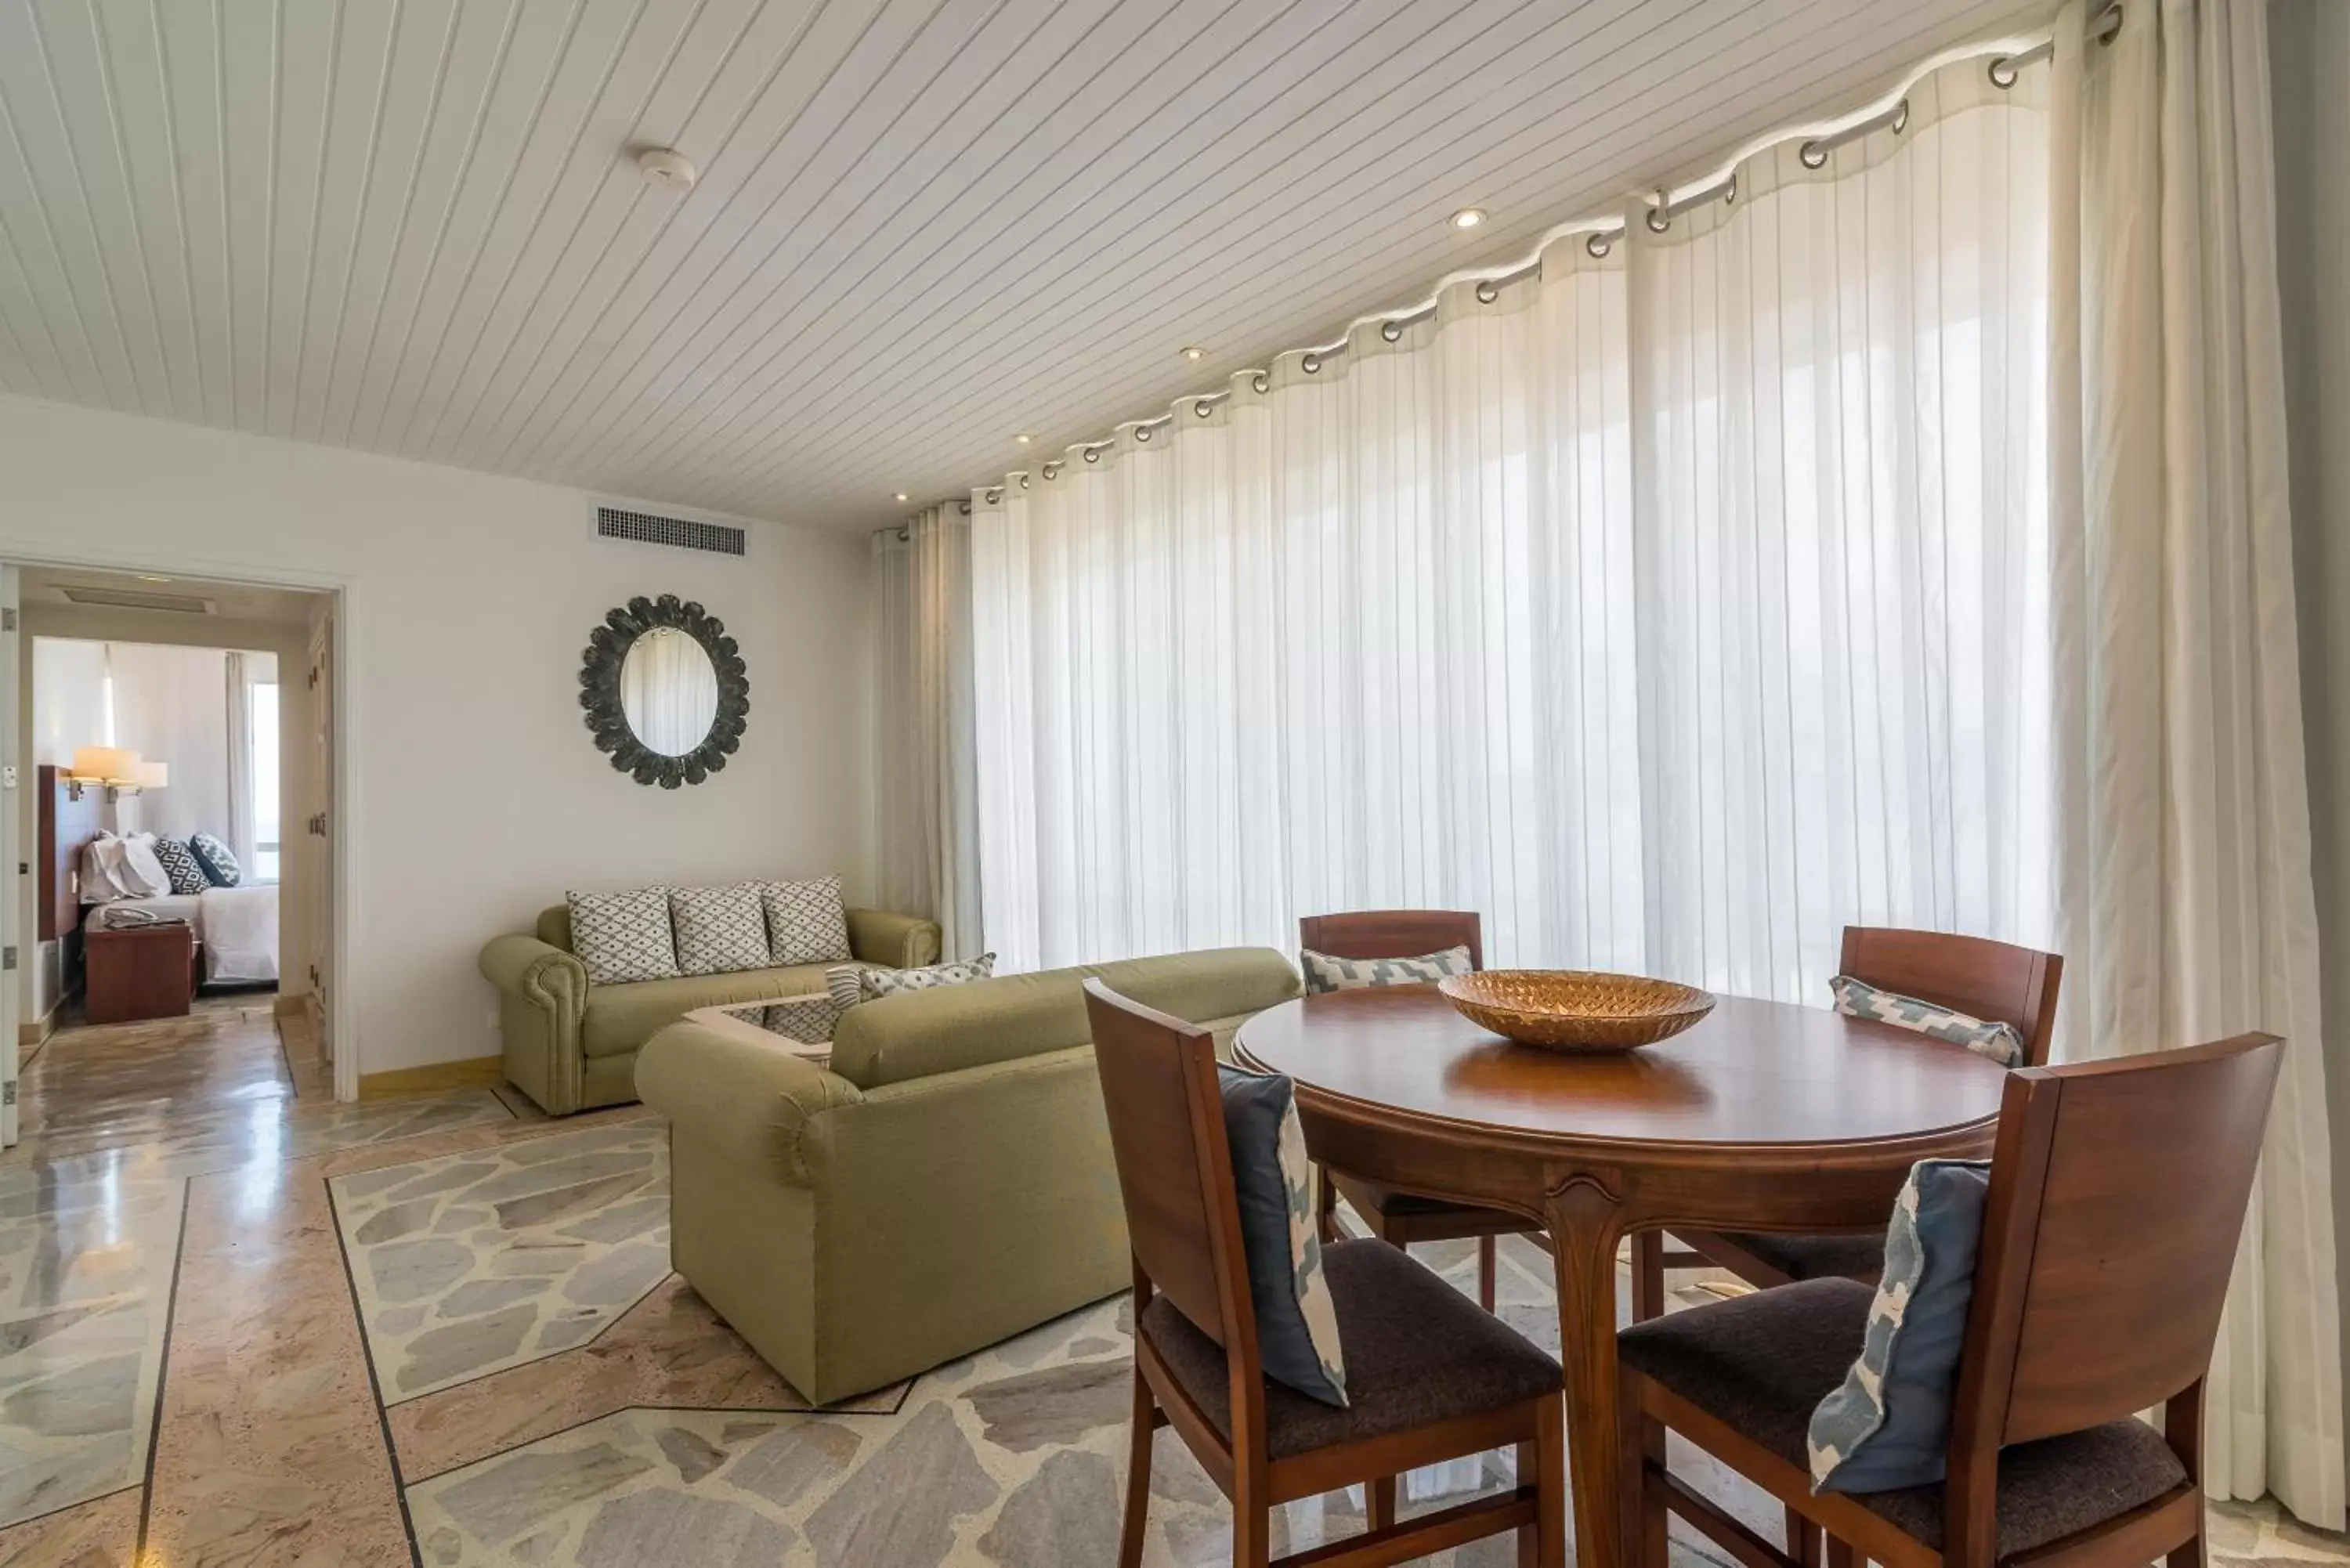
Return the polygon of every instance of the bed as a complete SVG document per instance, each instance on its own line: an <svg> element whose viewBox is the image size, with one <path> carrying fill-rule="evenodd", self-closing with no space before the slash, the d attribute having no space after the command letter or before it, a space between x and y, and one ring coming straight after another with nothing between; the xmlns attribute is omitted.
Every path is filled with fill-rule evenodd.
<svg viewBox="0 0 2350 1568"><path fill-rule="evenodd" d="M278 980L278 886L273 883L258 883L230 888L210 888L198 894L121 898L88 906L87 928L104 929L170 919L187 921L199 950L203 979L209 983L265 983Z"/></svg>
<svg viewBox="0 0 2350 1568"><path fill-rule="evenodd" d="M208 888L201 893L84 903L80 870L83 847L99 834L99 792L86 789L77 796L54 765L38 768L39 935L43 941L60 943L58 982L77 970L80 930L167 919L187 920L199 949L202 978L207 983L261 984L278 981L279 889L275 882Z"/></svg>

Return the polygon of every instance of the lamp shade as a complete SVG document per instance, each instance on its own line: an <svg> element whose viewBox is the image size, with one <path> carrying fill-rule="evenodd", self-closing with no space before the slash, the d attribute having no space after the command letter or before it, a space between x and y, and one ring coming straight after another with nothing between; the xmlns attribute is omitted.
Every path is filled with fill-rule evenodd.
<svg viewBox="0 0 2350 1568"><path fill-rule="evenodd" d="M137 751L118 747L99 746L77 748L71 773L75 778L112 784L130 782L142 759Z"/></svg>
<svg viewBox="0 0 2350 1568"><path fill-rule="evenodd" d="M164 762L141 760L135 763L130 775L132 782L142 791L166 788L169 781L168 764Z"/></svg>

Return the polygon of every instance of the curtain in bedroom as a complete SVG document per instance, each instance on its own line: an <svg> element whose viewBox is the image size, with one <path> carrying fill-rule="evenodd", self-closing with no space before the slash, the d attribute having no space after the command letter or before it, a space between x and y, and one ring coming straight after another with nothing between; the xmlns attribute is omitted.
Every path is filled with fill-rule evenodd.
<svg viewBox="0 0 2350 1568"><path fill-rule="evenodd" d="M2074 1054L2116 1054L2165 1048L2260 1028L2290 1042L2206 1399L2207 1483L2217 1495L2252 1498L2271 1490L2302 1519L2339 1530L2345 1511L2342 1391L2309 814L2300 698L2264 5L2168 1L2131 10L2111 44L2085 43L2079 0L2059 16L2052 102L2054 242L2052 452L2061 887L2056 944L2066 954L2064 1033Z"/></svg>
<svg viewBox="0 0 2350 1568"><path fill-rule="evenodd" d="M2041 941L2050 933L2044 552L2046 70L2000 90L1973 59L1915 83L1903 129L1882 128L1808 168L1792 141L1746 159L1734 201L1707 201L1652 232L1640 208L1601 256L1582 234L1554 242L1531 275L1445 288L1430 317L1356 329L1341 351L1282 356L1266 373L973 498L979 815L987 940L1015 968L1232 941L1291 947L1299 914L1393 904L1481 909L1492 961L1643 970L1752 995L1823 998L1846 921L1933 926Z"/></svg>
<svg viewBox="0 0 2350 1568"><path fill-rule="evenodd" d="M247 655L231 650L223 657L225 676L222 707L225 716L226 821L222 834L241 867L250 875L257 861L255 826L255 788Z"/></svg>
<svg viewBox="0 0 2350 1568"><path fill-rule="evenodd" d="M878 847L879 894L884 909L929 915L940 920L945 958L974 957L980 949L977 802L969 783L974 771L970 604L971 527L963 506L952 504L927 510L902 526L874 535L876 602L872 711L874 841Z"/></svg>

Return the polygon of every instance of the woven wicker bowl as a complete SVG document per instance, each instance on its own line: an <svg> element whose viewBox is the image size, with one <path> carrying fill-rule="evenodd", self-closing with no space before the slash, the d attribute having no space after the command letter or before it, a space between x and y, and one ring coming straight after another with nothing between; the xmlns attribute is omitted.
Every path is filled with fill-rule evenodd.
<svg viewBox="0 0 2350 1568"><path fill-rule="evenodd" d="M1502 970L1444 977L1440 982L1440 992L1462 1014L1482 1026L1515 1042L1562 1052L1620 1052L1659 1042L1692 1026L1711 1012L1716 999L1707 992L1672 981L1615 973L1567 971Z"/></svg>

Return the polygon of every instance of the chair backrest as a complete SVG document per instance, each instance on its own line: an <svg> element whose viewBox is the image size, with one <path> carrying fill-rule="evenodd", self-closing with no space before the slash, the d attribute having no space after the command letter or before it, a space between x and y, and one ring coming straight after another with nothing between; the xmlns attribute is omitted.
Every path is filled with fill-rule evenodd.
<svg viewBox="0 0 2350 1568"><path fill-rule="evenodd" d="M1468 947L1472 968L1482 970L1482 921L1477 912L1414 909L1349 912L1301 918L1299 924L1300 947L1334 957L1358 960L1411 958L1460 946Z"/></svg>
<svg viewBox="0 0 2350 1568"><path fill-rule="evenodd" d="M2024 1064L2037 1066L2047 1062L2064 962L2060 956L1981 938L1934 931L1852 926L1844 930L1841 972L1876 987L1918 998L1988 1022L2011 1023L2023 1039Z"/></svg>
<svg viewBox="0 0 2350 1568"><path fill-rule="evenodd" d="M1177 1018L1135 1003L1094 978L1084 988L1113 1152L1138 1271L1192 1324L1225 1347L1253 1387L1258 1364L1254 1320L1211 1033Z"/></svg>
<svg viewBox="0 0 2350 1568"><path fill-rule="evenodd" d="M2250 1034L2189 1049L2011 1074L2003 1097L1950 1450L1953 1482L1988 1488L2000 1446L2085 1429L2162 1404L2198 1386L2207 1371L2255 1174L2282 1046L2273 1035Z"/></svg>

